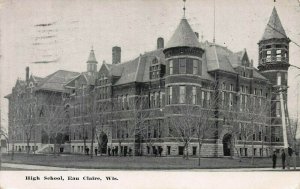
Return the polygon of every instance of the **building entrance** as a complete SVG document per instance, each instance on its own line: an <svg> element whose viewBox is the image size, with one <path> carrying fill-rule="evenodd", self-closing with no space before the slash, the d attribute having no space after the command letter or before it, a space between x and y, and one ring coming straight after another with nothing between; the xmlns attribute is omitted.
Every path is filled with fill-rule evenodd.
<svg viewBox="0 0 300 189"><path fill-rule="evenodd" d="M231 145L232 147L231 142L232 137L231 134L226 134L225 136L224 134L223 141L223 150L224 156L231 156Z"/></svg>

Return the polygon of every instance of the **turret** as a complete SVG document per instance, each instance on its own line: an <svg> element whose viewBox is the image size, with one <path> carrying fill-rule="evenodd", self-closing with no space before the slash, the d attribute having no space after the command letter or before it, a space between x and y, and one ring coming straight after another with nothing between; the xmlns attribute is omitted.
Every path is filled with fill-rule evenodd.
<svg viewBox="0 0 300 189"><path fill-rule="evenodd" d="M98 62L97 62L94 52L93 48L90 52L87 63L87 72L92 73L98 72L97 71L97 66Z"/></svg>
<svg viewBox="0 0 300 189"><path fill-rule="evenodd" d="M259 63L258 68L261 74L267 78L271 83L272 87L271 102L271 115L272 135L272 142L282 142L282 134L280 134L285 127L284 120L285 115L287 115L287 110L286 106L287 102L288 71L289 65L289 44L290 40L287 36L283 27L280 20L275 7L274 7L270 18L266 27L262 39L258 42L259 50ZM284 107L281 107L281 98L280 93L284 93L282 95ZM281 113L284 112L284 114Z"/></svg>

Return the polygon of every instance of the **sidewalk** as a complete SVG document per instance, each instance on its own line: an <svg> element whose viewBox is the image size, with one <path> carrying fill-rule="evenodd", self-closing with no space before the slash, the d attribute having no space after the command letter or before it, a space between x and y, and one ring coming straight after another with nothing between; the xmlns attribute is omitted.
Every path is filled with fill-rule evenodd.
<svg viewBox="0 0 300 189"><path fill-rule="evenodd" d="M138 170L112 169L93 169L73 168L66 168L62 167L44 166L36 165L20 164L6 163L2 163L2 168L9 168L19 170L26 170L47 171L99 171L103 170L108 171L108 170L113 171L113 170L118 171L122 170L123 171L140 171L137 169ZM154 170L157 171L180 171L187 172L185 171L202 172L240 172L257 171L300 171L300 167L297 167L296 170L293 167L289 170L286 169L284 170L280 167L279 167L275 169L271 168L239 168L219 169L174 169L170 170L168 169ZM153 171L153 169L145 169L142 171Z"/></svg>

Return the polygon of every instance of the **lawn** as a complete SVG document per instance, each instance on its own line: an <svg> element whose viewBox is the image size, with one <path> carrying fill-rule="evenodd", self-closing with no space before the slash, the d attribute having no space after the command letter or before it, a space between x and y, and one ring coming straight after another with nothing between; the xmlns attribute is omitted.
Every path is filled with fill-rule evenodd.
<svg viewBox="0 0 300 189"><path fill-rule="evenodd" d="M27 156L26 154L15 154L14 160L11 160L9 155L5 154L3 157L3 162L10 163L15 163L37 165L41 165L61 167L71 168L114 169L176 169L219 168L235 168L268 167L272 167L272 162L271 158L254 158L254 165L251 164L251 158L234 159L232 158L201 158L201 166L199 167L197 158L190 158L187 160L180 157L145 157L147 156L135 157L99 156L91 158L90 156L80 155L60 155L56 157L49 155L31 155ZM277 161L277 166L281 166L281 162L279 158ZM298 157L297 166L300 166L300 162Z"/></svg>

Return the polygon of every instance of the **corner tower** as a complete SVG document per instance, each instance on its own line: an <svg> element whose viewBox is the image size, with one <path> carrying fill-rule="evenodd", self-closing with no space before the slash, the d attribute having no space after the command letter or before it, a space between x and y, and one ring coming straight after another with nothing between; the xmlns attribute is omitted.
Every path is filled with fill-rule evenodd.
<svg viewBox="0 0 300 189"><path fill-rule="evenodd" d="M166 96L165 101L165 116L167 119L167 124L169 128L169 132L174 131L178 124L181 124L187 114L192 113L194 109L201 104L201 99L199 95L201 92L202 82L201 78L202 74L202 56L204 52L200 44L196 35L193 31L187 20L183 18L163 51L165 55L166 72L165 77L165 92ZM178 146L179 154L183 154L183 149ZM176 149L178 144L174 144Z"/></svg>
<svg viewBox="0 0 300 189"><path fill-rule="evenodd" d="M197 99L190 99L190 94L194 93L198 90L200 90L201 84L201 80L199 79L202 74L202 56L204 52L200 44L196 35L193 31L187 20L184 17L180 22L178 26L173 35L167 44L163 52L164 52L166 60L166 68L167 66L165 83L167 96L166 101L166 105L179 104L197 104Z"/></svg>
<svg viewBox="0 0 300 189"><path fill-rule="evenodd" d="M288 80L289 56L289 44L290 40L287 36L283 27L280 20L275 7L274 7L270 18L268 23L266 27L262 39L258 42L259 50L259 63L258 68L261 74L266 77L270 81L272 86L271 93L271 134L272 132L271 140L274 145L280 145L281 142L283 142L282 131L284 132L285 123L284 118L287 113L287 94ZM282 91L283 105L284 103L283 110L281 109L280 94Z"/></svg>

